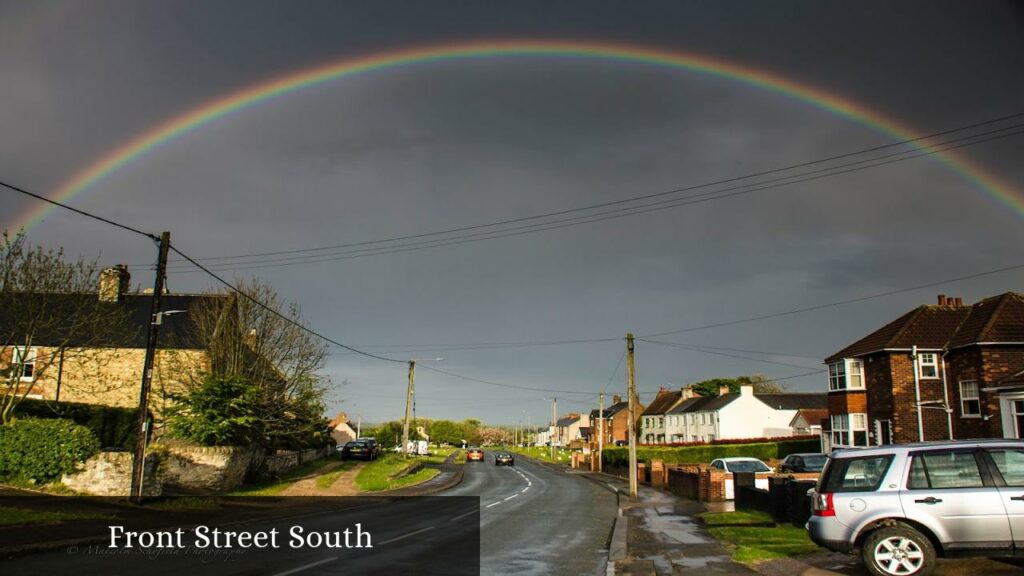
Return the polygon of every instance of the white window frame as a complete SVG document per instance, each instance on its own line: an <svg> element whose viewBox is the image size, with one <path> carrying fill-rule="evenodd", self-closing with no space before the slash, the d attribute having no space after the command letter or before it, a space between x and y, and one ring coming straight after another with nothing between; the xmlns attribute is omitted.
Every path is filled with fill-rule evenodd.
<svg viewBox="0 0 1024 576"><path fill-rule="evenodd" d="M867 413L851 413L849 414L834 414L830 416L832 446L838 446L849 447L868 446L870 441L868 437ZM855 433L863 432L864 444L859 444L855 443Z"/></svg>
<svg viewBox="0 0 1024 576"><path fill-rule="evenodd" d="M848 390L865 390L863 361L856 359L843 359L843 360L829 364L828 371L829 391ZM851 382L856 382L858 385L851 385Z"/></svg>
<svg viewBox="0 0 1024 576"><path fill-rule="evenodd" d="M959 383L961 418L981 418L981 412L980 391L977 380L961 380ZM968 412L967 407L967 401L977 401L977 412ZM973 396L966 395L964 389L965 384L974 386Z"/></svg>
<svg viewBox="0 0 1024 576"><path fill-rule="evenodd" d="M37 348L33 347L18 347L16 346L12 348L12 364L11 369L20 368L21 372L18 376L19 382L34 382L37 377L36 365L37 359ZM31 374L25 377L25 369L30 368Z"/></svg>
<svg viewBox="0 0 1024 576"><path fill-rule="evenodd" d="M920 379L939 379L940 377L938 354L933 352L918 352L917 363L918 374ZM933 373L932 375L925 375L924 370L926 366L932 369ZM927 357L929 361L924 360Z"/></svg>

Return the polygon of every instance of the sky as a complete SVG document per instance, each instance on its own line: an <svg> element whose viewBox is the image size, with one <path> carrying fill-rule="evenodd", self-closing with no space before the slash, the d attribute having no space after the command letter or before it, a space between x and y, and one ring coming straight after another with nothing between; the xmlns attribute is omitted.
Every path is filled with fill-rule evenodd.
<svg viewBox="0 0 1024 576"><path fill-rule="evenodd" d="M417 359L416 416L506 423L547 423L555 396L559 414L597 408L596 393L625 394L624 334L636 333L637 386L646 402L659 390L711 378L763 373L798 391L826 391L822 359L914 307L946 294L971 302L1007 291L1024 291L1024 268L954 279L1024 264L1024 135L1019 134L1024 103L1024 8L1012 2L386 2L0 2L0 180L52 198L69 179L126 143L180 114L254 85L315 66L393 52L472 42L555 42L620 45L714 59L831 94L913 130L900 136L786 93L720 75L611 58L527 55L433 61L352 75L266 100L182 134L123 165L69 200L70 205L148 232L171 231L173 245L195 258L216 258L354 244L513 220L691 187L809 162L1003 118L942 137L967 145L954 152L1014 199L1004 203L935 154L765 188L767 180L836 165L815 164L738 183L761 183L748 193L718 197L729 184L684 193L712 192L707 201L543 230L506 227L506 233L394 250L292 260L283 255L204 261L230 280L254 275L300 306L307 325L334 340L396 361L384 362L334 347L323 373L329 377L328 410L376 422L402 417L409 359ZM58 209L27 229L30 242L110 264L128 263L136 285L151 285L155 247L146 238ZM214 290L214 279L172 258L167 285L175 293ZM39 201L0 188L0 228L17 229ZM892 292L889 296L752 321L744 320ZM909 150L905 145L845 158L846 163Z"/></svg>

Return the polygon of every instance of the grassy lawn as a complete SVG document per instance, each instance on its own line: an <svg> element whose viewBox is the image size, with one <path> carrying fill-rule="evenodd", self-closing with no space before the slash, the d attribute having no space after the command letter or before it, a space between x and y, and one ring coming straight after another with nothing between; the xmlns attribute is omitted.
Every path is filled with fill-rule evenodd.
<svg viewBox="0 0 1024 576"><path fill-rule="evenodd" d="M557 463L568 464L570 460L570 450L555 448L555 459L551 458L551 447L531 447L527 448L515 447L510 447L502 450L504 450L518 454L522 454L538 460Z"/></svg>
<svg viewBox="0 0 1024 576"><path fill-rule="evenodd" d="M424 468L414 473L404 476L391 482L390 488L393 489L416 485L431 479L440 474L440 470L433 468Z"/></svg>
<svg viewBox="0 0 1024 576"><path fill-rule="evenodd" d="M744 512L711 513L702 514L701 517L709 528L709 532L721 542L735 546L733 559L740 562L753 563L769 559L796 556L822 550L810 540L806 530L786 524L768 527L752 525L772 521L768 515L758 512Z"/></svg>
<svg viewBox="0 0 1024 576"><path fill-rule="evenodd" d="M395 479L399 475L421 462L414 458L406 458L400 454L387 454L368 464L362 469L356 477L355 482L361 491L380 491L398 487L399 483L403 486L412 485L405 478ZM415 477L420 473L418 472L409 476Z"/></svg>
<svg viewBox="0 0 1024 576"><path fill-rule="evenodd" d="M53 523L77 520L113 520L116 516L99 514L31 510L11 507L0 507L0 526L39 524Z"/></svg>
<svg viewBox="0 0 1024 576"><path fill-rule="evenodd" d="M280 494L296 481L315 472L328 465L337 462L338 458L332 455L326 458L319 459L308 462L284 474L280 479L261 484L246 485L227 494L231 496L274 496Z"/></svg>
<svg viewBox="0 0 1024 576"><path fill-rule="evenodd" d="M439 464L444 462L448 456L461 449L451 447L446 447L442 448L433 448L430 456L417 456L415 460L422 462L436 463Z"/></svg>
<svg viewBox="0 0 1024 576"><path fill-rule="evenodd" d="M321 489L327 489L345 472L354 468L358 463L354 461L345 461L336 469L330 472L320 475L315 482L316 486Z"/></svg>

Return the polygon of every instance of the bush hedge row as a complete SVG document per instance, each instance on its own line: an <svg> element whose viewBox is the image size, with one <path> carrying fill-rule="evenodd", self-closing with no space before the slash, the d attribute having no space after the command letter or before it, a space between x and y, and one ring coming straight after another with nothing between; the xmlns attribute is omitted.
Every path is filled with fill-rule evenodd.
<svg viewBox="0 0 1024 576"><path fill-rule="evenodd" d="M0 428L0 480L18 480L44 483L57 480L64 474L74 471L76 463L83 461L100 450L100 443L95 434L86 427L65 419L50 419L22 418Z"/></svg>
<svg viewBox="0 0 1024 576"><path fill-rule="evenodd" d="M56 402L32 399L25 399L16 406L14 412L15 417L22 418L67 419L90 429L97 437L102 447L132 449L135 441L135 427L136 409L79 403Z"/></svg>
<svg viewBox="0 0 1024 576"><path fill-rule="evenodd" d="M641 446L637 448L637 461L649 462L653 459L663 460L666 464L707 463L717 458L730 457L753 457L763 460L780 459L792 453L811 452L820 452L820 440L816 437L778 440L767 442L699 444L679 447ZM605 464L615 466L628 466L628 448L624 447L604 448L603 457Z"/></svg>

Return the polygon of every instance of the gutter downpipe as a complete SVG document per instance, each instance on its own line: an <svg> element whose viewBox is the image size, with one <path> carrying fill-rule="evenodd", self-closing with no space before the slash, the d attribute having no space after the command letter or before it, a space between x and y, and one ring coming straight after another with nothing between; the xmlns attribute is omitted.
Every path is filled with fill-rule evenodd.
<svg viewBox="0 0 1024 576"><path fill-rule="evenodd" d="M945 359L947 352L943 352L941 356L942 368L942 378L944 398L944 405L947 416L948 434L948 440L954 440L952 418L952 408L949 403L948 385L947 384Z"/></svg>
<svg viewBox="0 0 1024 576"><path fill-rule="evenodd" d="M914 378L915 400L919 437L919 442L924 442L923 419L920 395L920 386L918 370L918 361L917 346L913 344L911 352L913 374Z"/></svg>

